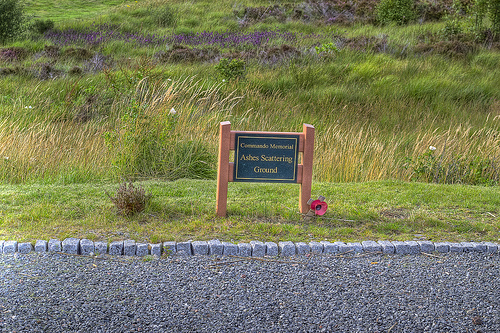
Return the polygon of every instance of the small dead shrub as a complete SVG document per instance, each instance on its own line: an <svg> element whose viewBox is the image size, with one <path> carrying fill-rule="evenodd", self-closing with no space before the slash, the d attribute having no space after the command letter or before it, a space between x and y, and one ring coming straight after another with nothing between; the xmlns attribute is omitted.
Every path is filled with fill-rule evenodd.
<svg viewBox="0 0 500 333"><path fill-rule="evenodd" d="M164 63L171 62L177 63L180 62L185 62L210 61L215 59L220 56L220 51L215 48L192 48L181 45L173 45L172 50L166 52L162 51L155 54L155 58Z"/></svg>
<svg viewBox="0 0 500 333"><path fill-rule="evenodd" d="M259 57L260 60L265 63L272 63L270 64L278 63L285 60L294 58L300 56L300 51L296 48L287 44L283 44L282 46L265 49L260 52Z"/></svg>
<svg viewBox="0 0 500 333"><path fill-rule="evenodd" d="M92 119L98 107L99 101L99 97L96 95L90 95L85 98L85 103L79 107L78 108L74 118L76 122L82 122L80 123L86 122Z"/></svg>
<svg viewBox="0 0 500 333"><path fill-rule="evenodd" d="M147 193L144 188L140 186L136 187L130 182L123 182L118 189L114 197L106 192L106 194L114 204L117 210L118 214L128 216L130 216L143 211L148 203L152 196L151 194Z"/></svg>
<svg viewBox="0 0 500 333"><path fill-rule="evenodd" d="M75 60L82 61L91 59L93 54L92 52L84 48L67 48L63 53L63 57L67 58L71 58Z"/></svg>
<svg viewBox="0 0 500 333"><path fill-rule="evenodd" d="M486 47L488 48L499 49L500 41L500 34L495 34L493 30L488 28L481 31L477 37L477 42L481 43Z"/></svg>
<svg viewBox="0 0 500 333"><path fill-rule="evenodd" d="M75 66L70 69L69 68L68 74L72 76L78 76L83 74L83 70L82 68L78 66Z"/></svg>
<svg viewBox="0 0 500 333"><path fill-rule="evenodd" d="M13 75L17 74L16 73L15 69L11 68L0 68L0 76Z"/></svg>
<svg viewBox="0 0 500 333"><path fill-rule="evenodd" d="M86 72L97 73L104 70L105 69L112 68L114 64L114 62L111 56L106 56L102 54L98 53L95 53L90 59L84 62L83 67Z"/></svg>
<svg viewBox="0 0 500 333"><path fill-rule="evenodd" d="M0 60L9 62L18 61L22 60L26 58L28 54L28 52L25 48L21 47L8 47L10 48L6 48L0 49Z"/></svg>
<svg viewBox="0 0 500 333"><path fill-rule="evenodd" d="M60 55L60 47L53 45L45 45L44 48L44 53L47 57L54 58L58 58Z"/></svg>
<svg viewBox="0 0 500 333"><path fill-rule="evenodd" d="M40 65L40 68L37 74L37 76L40 80L44 80L53 79L62 75L63 73L62 71L53 67L53 64L49 63L44 63Z"/></svg>
<svg viewBox="0 0 500 333"><path fill-rule="evenodd" d="M417 2L416 9L419 17L422 22L438 21L440 20L450 13L450 7L443 2L437 2L430 0L422 0L424 1Z"/></svg>
<svg viewBox="0 0 500 333"><path fill-rule="evenodd" d="M454 40L449 41L439 41L434 43L430 43L420 44L416 45L414 51L418 54L438 54L447 56L453 58L463 58L470 54L474 53L477 49L477 45L472 42L468 41Z"/></svg>
<svg viewBox="0 0 500 333"><path fill-rule="evenodd" d="M287 19L286 12L286 7L278 5L272 5L274 6L262 7L247 7L244 12L244 18L251 21L255 22L256 21L260 21L264 20L268 18L274 18L283 23Z"/></svg>
<svg viewBox="0 0 500 333"><path fill-rule="evenodd" d="M349 26L355 22L355 16L352 14L348 12L343 12L325 20L325 24L330 25L334 25Z"/></svg>
<svg viewBox="0 0 500 333"><path fill-rule="evenodd" d="M352 38L348 38L341 40L344 47L347 47L353 50L361 51L365 51L384 52L387 48L388 41L387 36L383 35L385 36L380 37L376 37L358 36Z"/></svg>

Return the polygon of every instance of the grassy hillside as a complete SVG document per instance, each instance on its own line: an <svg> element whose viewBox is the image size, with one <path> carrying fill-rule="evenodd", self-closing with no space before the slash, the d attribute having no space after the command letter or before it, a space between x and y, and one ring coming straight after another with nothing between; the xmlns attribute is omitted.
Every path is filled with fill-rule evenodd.
<svg viewBox="0 0 500 333"><path fill-rule="evenodd" d="M0 51L0 180L7 183L44 182L81 182L124 177L209 178L214 176L218 121L229 120L240 130L299 131L303 122L312 123L317 129L315 180L343 182L393 179L475 184L498 184L498 179L500 88L498 37L493 34L487 18L480 30L470 23L475 11L460 10L446 2L433 4L417 2L413 8L414 20L401 25L395 23L383 24L378 1L322 2L277 1L273 3L253 1L240 2L168 1L112 2L62 1L28 2L26 9L33 19L55 21L54 28L41 33L32 29L16 40L3 45ZM239 60L240 68L220 68L222 58Z"/></svg>

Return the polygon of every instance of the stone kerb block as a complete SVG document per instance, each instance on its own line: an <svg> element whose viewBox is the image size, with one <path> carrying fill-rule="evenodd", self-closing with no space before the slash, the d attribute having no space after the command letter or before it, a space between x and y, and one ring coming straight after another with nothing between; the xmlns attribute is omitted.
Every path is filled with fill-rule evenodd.
<svg viewBox="0 0 500 333"><path fill-rule="evenodd" d="M463 243L459 243L462 245L464 253L465 252L474 252L475 250L474 244L470 242L461 242Z"/></svg>
<svg viewBox="0 0 500 333"><path fill-rule="evenodd" d="M26 243L22 243L18 244L18 252L21 253L25 254L31 252L33 248L31 243L27 242Z"/></svg>
<svg viewBox="0 0 500 333"><path fill-rule="evenodd" d="M223 245L218 239L213 239L215 240L211 240L208 242L209 254L210 255L223 255L224 246Z"/></svg>
<svg viewBox="0 0 500 333"><path fill-rule="evenodd" d="M38 253L43 253L47 252L47 248L48 244L47 241L43 240L37 240L35 244L35 252Z"/></svg>
<svg viewBox="0 0 500 333"><path fill-rule="evenodd" d="M252 256L255 257L262 257L266 255L266 246L263 242L259 241L252 241L251 240L250 245L252 249Z"/></svg>
<svg viewBox="0 0 500 333"><path fill-rule="evenodd" d="M51 252L60 252L62 251L61 242L57 239L50 239L48 243L48 251Z"/></svg>
<svg viewBox="0 0 500 333"><path fill-rule="evenodd" d="M487 246L485 244L476 242L472 242L472 243L474 247L474 251L476 252L480 252L484 253L487 252Z"/></svg>
<svg viewBox="0 0 500 333"><path fill-rule="evenodd" d="M361 243L364 251L367 252L382 252L382 246L376 242L374 241L364 241Z"/></svg>
<svg viewBox="0 0 500 333"><path fill-rule="evenodd" d="M4 240L0 240L0 253L3 253L3 248L5 241Z"/></svg>
<svg viewBox="0 0 500 333"><path fill-rule="evenodd" d="M435 249L436 252L441 253L446 253L450 251L450 247L449 243L443 242L436 242L438 243L434 243Z"/></svg>
<svg viewBox="0 0 500 333"><path fill-rule="evenodd" d="M420 251L423 252L427 253L431 253L435 251L435 246L433 242L429 241L417 241L420 247Z"/></svg>
<svg viewBox="0 0 500 333"><path fill-rule="evenodd" d="M232 256L238 255L238 245L228 242L223 242L223 255L227 256L228 255L234 255Z"/></svg>
<svg viewBox="0 0 500 333"><path fill-rule="evenodd" d="M337 241L333 243L333 245L336 249L336 250L339 254L341 251L341 247L344 247L347 245L345 243L340 241ZM346 248L342 248L344 249Z"/></svg>
<svg viewBox="0 0 500 333"><path fill-rule="evenodd" d="M345 253L351 251L351 252L355 251L347 244L342 242L337 242L333 244L337 244L338 246L339 253Z"/></svg>
<svg viewBox="0 0 500 333"><path fill-rule="evenodd" d="M162 251L161 253L162 245L161 243L153 244L149 243L150 251L151 255L158 257L161 257Z"/></svg>
<svg viewBox="0 0 500 333"><path fill-rule="evenodd" d="M108 244L107 242L103 242L99 241L94 243L94 250L96 255L103 255L108 253Z"/></svg>
<svg viewBox="0 0 500 333"><path fill-rule="evenodd" d="M461 253L464 252L464 246L460 243L449 243L450 248L449 252Z"/></svg>
<svg viewBox="0 0 500 333"><path fill-rule="evenodd" d="M269 256L278 256L279 254L279 249L277 244L273 242L267 242L265 243L266 249L266 255Z"/></svg>
<svg viewBox="0 0 500 333"><path fill-rule="evenodd" d="M83 255L94 255L95 251L95 249L94 242L90 240L86 239L82 239L81 241L80 239L80 253Z"/></svg>
<svg viewBox="0 0 500 333"><path fill-rule="evenodd" d="M181 242L177 243L176 248L177 252L175 253L191 256L192 254L192 252L191 241L187 241L185 242Z"/></svg>
<svg viewBox="0 0 500 333"><path fill-rule="evenodd" d="M409 254L410 252L410 246L404 242L400 241L396 241L392 242L395 248L395 253L398 254Z"/></svg>
<svg viewBox="0 0 500 333"><path fill-rule="evenodd" d="M8 254L17 252L18 248L18 242L16 241L5 241L3 245L3 252L4 254Z"/></svg>
<svg viewBox="0 0 500 333"><path fill-rule="evenodd" d="M122 241L115 241L111 243L109 247L109 254L112 255L123 255L124 242Z"/></svg>
<svg viewBox="0 0 500 333"><path fill-rule="evenodd" d="M294 243L290 241L286 241L284 242L279 242L278 245L279 249L279 253L284 257L292 256L296 255L296 247Z"/></svg>
<svg viewBox="0 0 500 333"><path fill-rule="evenodd" d="M405 244L407 244L409 247L409 253L413 254L417 254L420 253L420 248L419 244L415 241L406 241Z"/></svg>
<svg viewBox="0 0 500 333"><path fill-rule="evenodd" d="M379 246L380 245L383 254L394 254L395 252L395 248L393 244L389 241L378 241Z"/></svg>
<svg viewBox="0 0 500 333"><path fill-rule="evenodd" d="M497 253L498 251L498 245L494 243L490 242L485 242L483 243L486 247L486 252L489 253Z"/></svg>
<svg viewBox="0 0 500 333"><path fill-rule="evenodd" d="M347 246L351 249L349 250L353 250L354 253L361 253L363 252L363 248L362 244L358 242L353 242L355 243L347 243Z"/></svg>
<svg viewBox="0 0 500 333"><path fill-rule="evenodd" d="M128 256L134 256L136 253L137 245L136 247L136 242L133 240L127 240L123 241L123 255Z"/></svg>
<svg viewBox="0 0 500 333"><path fill-rule="evenodd" d="M296 242L295 245L296 249L296 253L299 255L304 255L310 253L310 249L309 244L302 242Z"/></svg>
<svg viewBox="0 0 500 333"><path fill-rule="evenodd" d="M62 243L62 252L68 254L79 254L80 240L76 238L66 238Z"/></svg>
<svg viewBox="0 0 500 333"><path fill-rule="evenodd" d="M149 255L149 244L145 243L137 243L136 246L136 253L134 253L138 256L144 256Z"/></svg>
<svg viewBox="0 0 500 333"><path fill-rule="evenodd" d="M322 244L323 248L323 253L328 254L334 254L339 252L339 249L338 244L332 244L331 242L325 241L321 241L320 243Z"/></svg>
<svg viewBox="0 0 500 333"><path fill-rule="evenodd" d="M170 241L163 243L163 253L165 253L167 255L172 255L176 253L176 242Z"/></svg>
<svg viewBox="0 0 500 333"><path fill-rule="evenodd" d="M252 254L252 248L250 244L248 243L239 243L238 246L238 255L244 257L250 257Z"/></svg>
<svg viewBox="0 0 500 333"><path fill-rule="evenodd" d="M311 241L309 244L310 249L311 253L320 254L322 254L324 250L324 248L323 244L319 242Z"/></svg>
<svg viewBox="0 0 500 333"><path fill-rule="evenodd" d="M209 250L208 243L205 241L195 241L191 243L193 255L207 255Z"/></svg>

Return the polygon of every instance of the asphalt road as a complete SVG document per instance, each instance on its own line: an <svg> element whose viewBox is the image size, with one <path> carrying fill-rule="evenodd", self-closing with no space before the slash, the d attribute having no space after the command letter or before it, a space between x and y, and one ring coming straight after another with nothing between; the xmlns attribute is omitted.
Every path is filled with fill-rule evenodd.
<svg viewBox="0 0 500 333"><path fill-rule="evenodd" d="M150 259L105 256L96 258L58 254L17 254L0 256L0 331L6 332L295 332L500 332L500 256L481 253L426 255L390 255L372 254L319 255L284 258L249 258L200 256L192 257L173 256L168 258Z"/></svg>

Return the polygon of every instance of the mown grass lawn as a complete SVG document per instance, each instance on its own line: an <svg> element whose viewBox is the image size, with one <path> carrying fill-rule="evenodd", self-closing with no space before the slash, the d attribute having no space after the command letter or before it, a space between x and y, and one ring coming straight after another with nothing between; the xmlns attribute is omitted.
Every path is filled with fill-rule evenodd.
<svg viewBox="0 0 500 333"><path fill-rule="evenodd" d="M120 216L105 192L114 194L119 185L107 183L93 183L66 185L1 185L0 190L0 239L13 239L33 242L38 239L75 237L109 241L129 238L148 242L219 239L229 241L246 241L250 240L277 241L289 240L296 241L323 240L337 241L370 240L405 240L416 239L462 241L473 240L500 241L500 223L499 219L500 189L495 187L426 184L395 181L382 181L359 183L314 183L313 195L325 195L329 208L324 216L305 221L298 212L299 185L289 184L252 184L230 183L227 218L217 218L215 214L215 181L181 179L173 182L157 180L144 181L135 184L142 186L153 196L145 211L130 217Z"/></svg>

